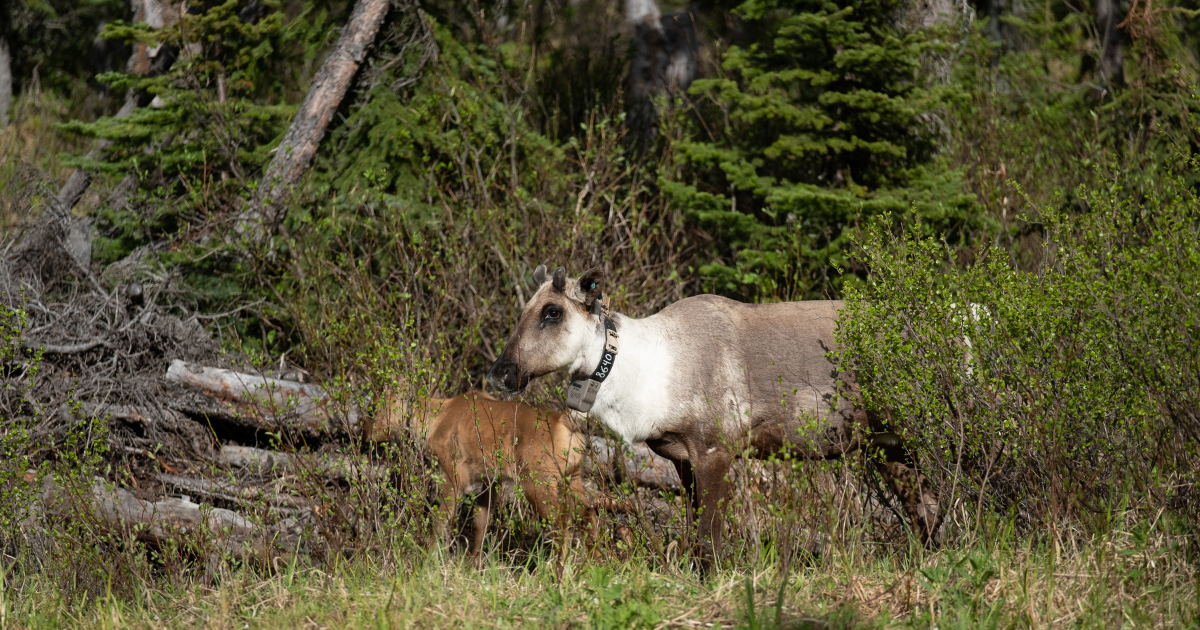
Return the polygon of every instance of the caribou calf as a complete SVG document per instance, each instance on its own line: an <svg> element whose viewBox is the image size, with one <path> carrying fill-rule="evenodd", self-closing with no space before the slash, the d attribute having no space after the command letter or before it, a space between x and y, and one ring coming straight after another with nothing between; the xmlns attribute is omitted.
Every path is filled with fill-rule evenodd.
<svg viewBox="0 0 1200 630"><path fill-rule="evenodd" d="M423 439L445 477L441 490L442 509L448 511L442 522L445 531L457 524L459 502L466 496L473 500L472 534L469 538L471 555L477 555L482 547L490 518L506 490L518 484L540 518L557 526L564 552L569 543L572 527L580 521L592 522L591 510L584 500L580 471L584 438L573 431L564 414L516 402L497 400L481 392L474 391L449 399L432 398L419 405L407 405L394 400L380 430L388 433L392 427L407 426L419 439Z"/></svg>
<svg viewBox="0 0 1200 630"><path fill-rule="evenodd" d="M837 370L825 355L836 347L834 337L840 301L813 301L749 305L709 294L678 301L652 316L641 320L609 313L602 296L604 277L599 269L590 270L577 280L569 279L561 266L549 278L543 265L533 273L538 289L523 309L515 331L487 377L497 391L518 391L533 378L562 370L572 374L567 406L590 414L630 443L644 441L657 453L673 462L691 499L687 517L690 524L698 511L702 567L707 569L720 554L723 507L730 490L727 474L734 454L748 451L758 458L786 449L796 456L818 459L839 457L872 440L880 447L886 459L877 467L898 496L919 537L928 542L940 525L937 500L927 479L921 475L894 434L871 434L882 426L855 402L859 392L851 375Z"/></svg>

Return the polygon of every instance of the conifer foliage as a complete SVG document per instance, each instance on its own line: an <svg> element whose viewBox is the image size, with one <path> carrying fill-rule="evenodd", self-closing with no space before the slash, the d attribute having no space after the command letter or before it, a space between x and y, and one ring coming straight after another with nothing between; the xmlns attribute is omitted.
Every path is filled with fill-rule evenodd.
<svg viewBox="0 0 1200 630"><path fill-rule="evenodd" d="M747 0L734 11L745 21L750 40L723 53L723 77L697 81L690 91L697 104L676 158L680 177L664 183L677 201L714 236L719 248L700 270L710 290L749 298L792 297L827 294L841 283L826 276L828 263L840 264L846 226L862 215L917 210L923 214L953 220L970 212L971 198L960 193L952 175L935 181L924 168L934 158L939 134L937 109L945 98L944 89L924 85L917 75L923 52L937 45L919 33L902 33L893 22L903 3L892 0L839 3L803 0Z"/></svg>
<svg viewBox="0 0 1200 630"><path fill-rule="evenodd" d="M67 157L69 164L121 173L152 170L172 180L177 176L199 180L212 174L245 180L247 168L254 168L267 159L263 145L280 133L294 107L271 104L270 92L280 89L270 75L272 58L287 36L282 13L273 11L261 20L239 17L237 0L230 0L197 14L184 15L175 27L155 30L144 23L130 25L118 21L108 26L103 36L118 41L139 41L149 46L169 46L180 56L169 71L155 77L128 73L109 73L99 77L120 93L130 89L143 95L144 106L125 118L103 118L94 123L73 122L63 127L68 131L114 141L114 148L104 162L91 163ZM147 148L154 157L147 160Z"/></svg>
<svg viewBox="0 0 1200 630"><path fill-rule="evenodd" d="M65 164L116 177L134 176L154 213L136 212L126 205L101 210L95 256L107 262L125 256L136 248L183 229L191 220L233 210L250 193L296 108L298 86L309 78L294 76L296 67L309 68L342 16L329 16L324 8L310 4L297 17L287 20L279 2L228 1L196 4L173 25L160 29L118 21L108 24L102 36L115 42L136 42L169 50L177 58L164 72L145 75L127 72L109 72L98 77L120 95L132 91L141 106L125 117L102 117L92 123L76 120L60 126L66 132L110 141L112 145L100 161L81 156L60 155Z"/></svg>

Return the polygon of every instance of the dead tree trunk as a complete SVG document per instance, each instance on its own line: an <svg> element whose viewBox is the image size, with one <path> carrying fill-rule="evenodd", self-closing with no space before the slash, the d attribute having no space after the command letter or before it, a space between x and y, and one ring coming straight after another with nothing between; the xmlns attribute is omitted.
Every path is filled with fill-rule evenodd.
<svg viewBox="0 0 1200 630"><path fill-rule="evenodd" d="M184 477L177 475L160 473L154 477L166 487L195 496L205 498L211 503L217 501L242 508L256 509L263 505L269 506L272 510L278 513L292 514L301 510L311 508L311 502L296 496L278 493L261 488L245 487L226 481L217 481Z"/></svg>
<svg viewBox="0 0 1200 630"><path fill-rule="evenodd" d="M365 56L387 12L390 0L358 0L350 19L336 45L318 72L308 93L285 136L275 151L241 225L242 229L257 230L257 235L262 236L261 226L275 226L281 218L280 209L314 157L327 127Z"/></svg>
<svg viewBox="0 0 1200 630"><path fill-rule="evenodd" d="M659 111L654 99L663 94L684 94L693 81L699 76L699 49L694 17L690 11L662 15L655 0L626 0L626 20L632 34L635 51L624 83L625 95L626 125L632 132L630 138L633 142L646 146L652 143L657 134L659 121Z"/></svg>
<svg viewBox="0 0 1200 630"><path fill-rule="evenodd" d="M217 402L215 407L202 409L202 413L233 421L245 427L271 431L288 430L314 437L326 436L338 430L352 431L357 427L359 414L357 408L339 409L323 389L318 386L236 372L229 370L192 364L176 359L170 364L165 380L169 383L183 385L201 390Z"/></svg>
<svg viewBox="0 0 1200 630"><path fill-rule="evenodd" d="M214 460L217 465L235 469L246 469L258 474L274 472L280 475L297 475L306 472L315 473L344 481L370 476L376 478L383 478L387 473L386 467L356 462L349 458L323 456L310 453L285 453L256 448L226 444L221 449Z"/></svg>
<svg viewBox="0 0 1200 630"><path fill-rule="evenodd" d="M13 93L11 56L7 40L4 34L0 31L0 127L7 126L8 122L8 113L13 101Z"/></svg>
<svg viewBox="0 0 1200 630"><path fill-rule="evenodd" d="M110 488L104 480L97 478L89 491L77 497L50 482L44 483L42 500L48 513L60 516L86 518L107 529L120 532L156 546L190 537L200 543L206 537L216 544L212 552L243 561L254 561L264 566L270 566L272 560L279 558L287 559L298 546L299 537L289 532L265 528L254 524L238 513L222 508L205 509L188 499L166 498L156 502L146 501L121 488Z"/></svg>
<svg viewBox="0 0 1200 630"><path fill-rule="evenodd" d="M1096 22L1100 48L1098 52L1101 84L1111 91L1119 90L1124 87L1123 65L1123 47L1124 31L1119 25L1121 19L1119 0L1098 0L1096 11Z"/></svg>

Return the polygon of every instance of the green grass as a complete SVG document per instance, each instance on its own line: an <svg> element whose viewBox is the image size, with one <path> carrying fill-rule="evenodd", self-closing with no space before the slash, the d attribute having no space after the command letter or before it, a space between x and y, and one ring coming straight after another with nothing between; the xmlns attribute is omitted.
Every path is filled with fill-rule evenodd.
<svg viewBox="0 0 1200 630"><path fill-rule="evenodd" d="M1187 561L1183 537L1122 532L1074 546L1064 542L1039 546L1011 538L985 545L903 555L831 551L825 558L790 571L782 590L780 566L724 570L705 580L685 568L643 556L624 561L589 558L580 548L558 573L552 562L529 567L506 564L498 554L487 555L479 567L468 558L436 551L413 554L398 550L324 568L290 565L266 577L244 571L222 572L210 588L195 583L178 589L145 585L132 597L69 598L44 575L8 575L0 616L0 628L473 628L545 627L566 628L808 628L1135 628L1200 627L1196 566Z"/></svg>

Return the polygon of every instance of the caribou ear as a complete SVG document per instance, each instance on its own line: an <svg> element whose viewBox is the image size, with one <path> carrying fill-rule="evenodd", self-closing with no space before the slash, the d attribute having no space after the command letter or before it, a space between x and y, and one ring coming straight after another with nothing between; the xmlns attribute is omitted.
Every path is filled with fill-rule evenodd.
<svg viewBox="0 0 1200 630"><path fill-rule="evenodd" d="M562 267L557 267L553 273L553 285L555 289L561 292L565 289L566 277L566 270Z"/></svg>
<svg viewBox="0 0 1200 630"><path fill-rule="evenodd" d="M599 268L593 268L584 273L578 280L578 288L579 292L584 298L585 305L590 308L596 300L601 298L603 294L604 280L604 272Z"/></svg>
<svg viewBox="0 0 1200 630"><path fill-rule="evenodd" d="M533 280L535 285L539 287L547 281L547 269L545 265L538 265L533 273Z"/></svg>

